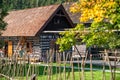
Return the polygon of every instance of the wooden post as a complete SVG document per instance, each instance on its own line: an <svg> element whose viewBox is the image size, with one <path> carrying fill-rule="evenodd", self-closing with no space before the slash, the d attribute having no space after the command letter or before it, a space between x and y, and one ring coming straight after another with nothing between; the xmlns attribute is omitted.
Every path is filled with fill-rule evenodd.
<svg viewBox="0 0 120 80"><path fill-rule="evenodd" d="M103 73L102 80L106 80L105 71L105 62L106 60L104 52L102 56L104 57L103 62Z"/></svg>
<svg viewBox="0 0 120 80"><path fill-rule="evenodd" d="M36 74L34 74L32 75L30 80L36 80Z"/></svg>
<svg viewBox="0 0 120 80"><path fill-rule="evenodd" d="M82 72L82 80L85 80L84 68L85 66L85 57L82 57L82 61L81 66L82 70L81 68Z"/></svg>
<svg viewBox="0 0 120 80"><path fill-rule="evenodd" d="M109 80L114 80L113 75L112 67L108 54L107 50L105 48L105 52L106 58L107 59L110 70L111 74L111 79Z"/></svg>
<svg viewBox="0 0 120 80"><path fill-rule="evenodd" d="M91 76L91 80L93 80L93 75L92 64L92 54L90 54L90 64Z"/></svg>
<svg viewBox="0 0 120 80"><path fill-rule="evenodd" d="M116 80L116 69L117 63L116 65L117 61L116 63L117 59L117 53L118 53L116 49L114 53L115 54L114 65L114 80Z"/></svg>

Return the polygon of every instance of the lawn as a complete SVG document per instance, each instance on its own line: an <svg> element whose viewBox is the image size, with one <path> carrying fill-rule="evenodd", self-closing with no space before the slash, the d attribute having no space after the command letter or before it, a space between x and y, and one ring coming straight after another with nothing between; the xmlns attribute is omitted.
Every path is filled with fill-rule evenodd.
<svg viewBox="0 0 120 80"><path fill-rule="evenodd" d="M60 80L58 79L62 80L80 80L81 76L80 78L81 73L77 72L74 72L74 79L73 79L72 72L70 72L70 76L68 78L68 73L66 73L66 79L65 78L64 73L61 73L61 75L59 74L52 75L51 80ZM102 72L103 71L93 71L94 76L93 74L93 80L102 80L102 75L103 77ZM90 71L85 71L85 80L92 80L91 74ZM38 76L37 79L40 80L48 80L49 77L45 75L43 76ZM106 72L105 77L106 75L106 80L110 80L110 73ZM120 74L116 74L116 80L120 80L120 75L119 77ZM80 75L79 76L79 74L80 74Z"/></svg>
<svg viewBox="0 0 120 80"><path fill-rule="evenodd" d="M45 75L41 75L37 76L37 79L39 80L80 80L80 78L81 78L79 74L82 74L78 72L74 72L74 79L73 79L72 72L68 73L67 71L66 75L66 79L65 78L65 74L63 73L59 74L58 72L58 74L54 74L51 76ZM102 75L103 77L102 72L103 71L93 71L94 76L93 74L93 80L102 80ZM92 80L90 71L85 71L85 80ZM110 73L107 72L105 75L106 76L106 80L110 80ZM120 80L120 75L119 77L120 74L116 74L116 80ZM25 77L20 78L19 76L19 79L17 77L16 79L21 80L25 80L27 78ZM4 78L0 78L0 80L7 80ZM68 77L68 75L69 75L69 76Z"/></svg>
<svg viewBox="0 0 120 80"><path fill-rule="evenodd" d="M61 64L61 67L57 66L60 64L52 63L54 64L48 64L50 65L54 65L52 66L45 66L42 64L43 65L38 64L40 65L30 65L29 77L33 74L37 74L37 79L40 80L80 80L82 72L79 70L75 68L74 70L73 68L74 72L73 74L72 68L69 67L72 67L68 64L67 64L65 69L64 64ZM27 71L29 67L28 63L27 65L20 65L18 64L16 65L17 71L15 71L15 76L13 76L19 80L24 80L26 79L25 75L26 76ZM103 73L102 73L102 66L93 65L93 68L97 68L101 69L101 70L99 70L93 71L93 80L102 80ZM4 69L1 70L1 72L8 75L8 73L11 77L14 73L14 65L10 65L6 66L5 65ZM92 80L91 73L89 70L85 70L84 77L85 75L85 80ZM105 75L106 76L106 80L110 80L110 72L106 72ZM120 76L119 76L120 74L116 73L116 80L120 80ZM74 67L78 67L78 64L74 64L73 63ZM0 77L0 80L7 80L2 77ZM91 66L87 65L86 64L86 68L88 68ZM9 66L11 69L12 70L9 70ZM108 67L105 68L108 69ZM21 70L18 70L19 69Z"/></svg>

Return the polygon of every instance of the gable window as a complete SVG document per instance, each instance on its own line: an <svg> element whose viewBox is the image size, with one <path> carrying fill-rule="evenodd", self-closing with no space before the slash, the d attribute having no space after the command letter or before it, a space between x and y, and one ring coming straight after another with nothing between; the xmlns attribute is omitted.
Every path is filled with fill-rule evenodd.
<svg viewBox="0 0 120 80"><path fill-rule="evenodd" d="M54 24L60 24L60 19L58 18L54 18Z"/></svg>

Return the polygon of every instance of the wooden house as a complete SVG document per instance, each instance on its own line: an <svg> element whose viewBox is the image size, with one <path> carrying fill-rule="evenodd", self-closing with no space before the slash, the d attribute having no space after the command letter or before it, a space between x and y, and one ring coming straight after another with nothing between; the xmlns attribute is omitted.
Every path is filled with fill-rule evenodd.
<svg viewBox="0 0 120 80"><path fill-rule="evenodd" d="M65 10L63 6L64 5L52 5L48 6L40 7L28 9L21 10L8 12L10 13L5 17L4 21L8 24L5 31L2 32L2 36L0 38L4 40L5 42L5 55L11 57L15 52L15 51L19 49L19 47L22 47L31 53L37 53L41 55L45 53L51 48L57 49L55 44L55 40L59 37L59 34L58 33L65 30L66 29L72 28L74 26L72 21Z"/></svg>

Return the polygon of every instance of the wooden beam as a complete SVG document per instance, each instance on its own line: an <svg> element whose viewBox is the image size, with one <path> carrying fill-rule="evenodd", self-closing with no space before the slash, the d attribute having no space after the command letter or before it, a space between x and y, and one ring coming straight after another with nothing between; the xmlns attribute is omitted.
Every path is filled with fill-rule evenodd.
<svg viewBox="0 0 120 80"><path fill-rule="evenodd" d="M66 31L44 31L41 33L57 33L64 32Z"/></svg>
<svg viewBox="0 0 120 80"><path fill-rule="evenodd" d="M66 31L70 29L64 29L66 30L62 31L43 31L43 33L55 33L66 32L64 31L67 30ZM76 32L80 32L87 33L91 32L88 30L84 30L82 31L74 31ZM105 32L113 31L112 32L120 31L120 30L105 30Z"/></svg>

